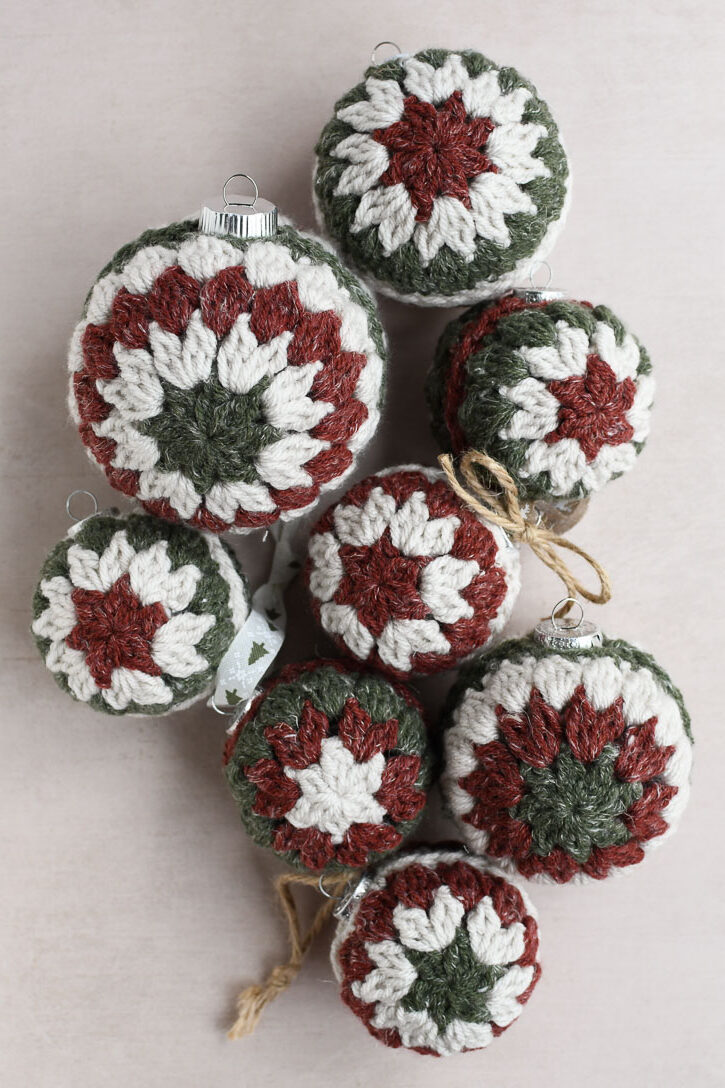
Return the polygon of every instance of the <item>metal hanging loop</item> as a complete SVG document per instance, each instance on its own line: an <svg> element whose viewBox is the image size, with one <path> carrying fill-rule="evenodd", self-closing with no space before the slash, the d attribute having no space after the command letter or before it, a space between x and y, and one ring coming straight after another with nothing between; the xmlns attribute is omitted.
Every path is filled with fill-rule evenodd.
<svg viewBox="0 0 725 1088"><path fill-rule="evenodd" d="M230 176L224 184L222 192L225 208L230 207L249 207L254 208L259 197L259 190L255 180L249 175L245 173L237 173ZM235 200L230 200L227 194L227 188L231 182L238 178L249 180L254 189L254 196L251 201Z"/></svg>
<svg viewBox="0 0 725 1088"><path fill-rule="evenodd" d="M68 495L65 505L66 512L71 521L76 524L93 516L98 512L98 501L95 495L87 489L75 489ZM80 496L86 496L92 501L93 508L90 514L77 515L73 513L72 507L74 498Z"/></svg>
<svg viewBox="0 0 725 1088"><path fill-rule="evenodd" d="M377 53L380 48L384 46L390 46L394 51L394 56L399 56L402 52L399 45L393 41L385 40L376 44L371 53L370 60L373 65L383 62L377 59Z"/></svg>

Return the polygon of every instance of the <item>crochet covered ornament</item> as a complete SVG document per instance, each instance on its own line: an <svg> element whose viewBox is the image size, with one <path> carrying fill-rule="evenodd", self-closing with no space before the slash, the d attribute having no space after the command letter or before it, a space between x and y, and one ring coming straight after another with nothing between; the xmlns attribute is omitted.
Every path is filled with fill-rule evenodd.
<svg viewBox="0 0 725 1088"><path fill-rule="evenodd" d="M340 484L377 427L383 384L384 336L371 296L326 247L288 225L276 227L276 208L256 213L257 227L246 225L244 238L228 232L236 222L255 219L204 209L201 223L195 219L147 232L115 254L92 289L70 347L70 408L90 457L102 467L110 483L159 517L215 532L243 532L295 517L315 503L322 492Z"/></svg>
<svg viewBox="0 0 725 1088"><path fill-rule="evenodd" d="M499 301L472 308L447 326L440 340L427 388L434 432L443 448L458 454L470 449L482 451L502 464L514 480L522 500L551 502L562 508L597 491L632 467L648 436L654 385L648 353L607 307L560 299L530 302L512 295Z"/></svg>
<svg viewBox="0 0 725 1088"><path fill-rule="evenodd" d="M33 603L33 631L43 659L63 690L96 710L112 714L160 715L183 708L211 694L217 666L250 612L247 582L231 550L214 535L179 526L172 526L144 514L123 515L111 512L93 515L76 524L50 554L43 567Z"/></svg>
<svg viewBox="0 0 725 1088"><path fill-rule="evenodd" d="M440 472L411 465L374 475L356 485L323 515L311 532L306 577L316 618L342 651L397 677L429 674L450 668L498 635L507 621L520 587L519 552L500 527L481 520L453 493Z"/></svg>
<svg viewBox="0 0 725 1088"><path fill-rule="evenodd" d="M528 279L530 272L549 254L563 224L568 202L569 168L554 119L533 86L511 67L500 68L478 52L429 49L414 55L399 55L367 69L364 80L340 99L317 144L314 190L320 220L345 254L383 292L401 300L424 305L460 305L496 295Z"/></svg>
<svg viewBox="0 0 725 1088"><path fill-rule="evenodd" d="M332 948L333 968L342 988L342 999L363 1022L371 1034L388 1046L409 1048L423 1054L442 1056L485 1047L517 1019L540 977L536 913L525 893L483 862L457 849L430 848L402 855L381 865L364 883L352 901L350 913L340 923Z"/></svg>
<svg viewBox="0 0 725 1088"><path fill-rule="evenodd" d="M424 807L433 769L421 707L410 691L375 674L352 672L337 661L315 660L286 667L264 689L241 718L229 739L225 754L226 776L241 813L242 822L255 842L272 850L296 868L316 872L334 872L369 865L397 848L416 827Z"/></svg>
<svg viewBox="0 0 725 1088"><path fill-rule="evenodd" d="M555 622L540 626L527 638L509 641L464 668L453 690L445 717L443 794L468 847L534 880L561 883L599 879L638 863L674 830L688 799L692 754L691 723L679 691L650 655L623 641L603 638L591 624L580 633L563 630Z"/></svg>

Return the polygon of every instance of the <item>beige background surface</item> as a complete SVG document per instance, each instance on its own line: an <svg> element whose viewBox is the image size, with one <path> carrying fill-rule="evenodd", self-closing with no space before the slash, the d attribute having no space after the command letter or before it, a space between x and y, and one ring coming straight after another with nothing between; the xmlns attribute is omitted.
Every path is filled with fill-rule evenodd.
<svg viewBox="0 0 725 1088"><path fill-rule="evenodd" d="M723 1084L723 778L725 767L722 685L722 479L723 18L718 0L580 3L576 0L440 3L369 0L364 4L294 3L10 0L0 23L2 190L0 305L2 309L2 710L0 1009L0 1082L8 1088L82 1088L370 1085L630 1086ZM601 616L609 633L642 642L670 669L689 701L697 737L695 793L679 835L630 877L587 888L533 888L541 919L546 974L518 1025L486 1051L440 1062L380 1047L339 1002L322 940L294 987L268 1011L256 1037L232 1045L223 1036L236 990L270 966L283 948L282 926L270 903L270 880L278 867L246 840L219 771L224 724L201 708L159 722L106 720L67 701L41 666L28 633L30 596L39 564L66 527L65 497L73 487L92 487L104 506L111 496L65 418L65 345L88 286L115 249L150 225L184 216L235 170L245 170L304 227L312 224L309 182L312 147L336 97L360 78L373 43L391 37L412 51L432 44L477 48L534 79L557 116L573 160L575 201L553 261L556 282L623 315L650 349L660 381L654 435L636 470L598 497L574 537L610 567L617 595ZM433 457L421 390L436 336L449 315L383 306L393 346L386 422L362 469ZM510 631L521 634L558 595L555 580L526 557L525 585ZM320 640L299 614L289 657L313 653ZM255 538L239 547L255 578L263 570L265 547ZM426 686L432 706L446 685Z"/></svg>

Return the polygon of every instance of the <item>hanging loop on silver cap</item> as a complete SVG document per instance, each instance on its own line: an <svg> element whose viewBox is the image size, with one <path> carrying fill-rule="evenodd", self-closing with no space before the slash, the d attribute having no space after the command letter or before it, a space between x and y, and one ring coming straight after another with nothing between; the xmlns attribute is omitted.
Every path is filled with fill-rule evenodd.
<svg viewBox="0 0 725 1088"><path fill-rule="evenodd" d="M583 619L583 607L576 598L566 597L556 603L553 608L550 617L536 625L533 636L536 641L552 649L577 651L603 645L603 637L601 629L595 624ZM567 605L575 605L580 611L577 619L562 617L558 615L562 607Z"/></svg>
<svg viewBox="0 0 725 1088"><path fill-rule="evenodd" d="M66 512L69 518L76 524L94 515L98 512L98 501L95 495L87 489L75 489L68 495L65 505ZM80 496L85 496L90 499L93 507L89 514L76 515L72 512L73 500Z"/></svg>
<svg viewBox="0 0 725 1088"><path fill-rule="evenodd" d="M550 287L552 279L552 270L548 261L544 260L532 265L529 271L529 286L521 288L514 289L513 295L529 304L560 300L566 296L564 292ZM541 269L546 269L547 277L543 284L537 285L534 278Z"/></svg>
<svg viewBox="0 0 725 1088"><path fill-rule="evenodd" d="M202 232L222 236L232 236L243 240L255 238L273 237L277 233L278 215L276 206L259 196L259 190L255 180L248 174L240 172L229 176L223 186L221 199L214 200L202 207L199 220L199 227ZM236 179L245 179L250 182L254 190L253 198L241 198L228 192L229 184Z"/></svg>
<svg viewBox="0 0 725 1088"><path fill-rule="evenodd" d="M373 65L383 62L377 59L377 53L380 48L384 46L390 46L394 51L393 56L401 56L401 50L398 44L389 40L385 40L376 44L371 53L370 60Z"/></svg>
<svg viewBox="0 0 725 1088"><path fill-rule="evenodd" d="M222 193L225 207L237 207L237 206L254 208L259 197L259 190L255 181L251 176L244 173L237 173L230 176L224 184ZM254 196L251 201L233 200L227 196L227 188L231 181L240 178L248 180L254 188Z"/></svg>

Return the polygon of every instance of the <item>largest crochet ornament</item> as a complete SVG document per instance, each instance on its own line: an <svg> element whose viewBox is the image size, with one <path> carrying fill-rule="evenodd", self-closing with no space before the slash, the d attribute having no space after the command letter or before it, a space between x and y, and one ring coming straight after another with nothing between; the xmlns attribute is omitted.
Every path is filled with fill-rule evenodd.
<svg viewBox="0 0 725 1088"><path fill-rule="evenodd" d="M511 67L500 68L478 52L429 49L414 55L400 55L367 69L364 80L340 99L317 144L314 190L320 219L346 255L383 292L401 300L424 305L458 305L493 296L527 279L532 269L550 252L565 218L570 173L555 121L534 87Z"/></svg>
<svg viewBox="0 0 725 1088"><path fill-rule="evenodd" d="M92 289L70 347L70 408L90 457L102 466L110 483L158 516L215 532L244 532L297 516L346 476L378 424L383 381L384 337L372 299L354 276L319 242L287 225L276 228L276 213L258 212L258 237L217 236L205 230L226 230L232 218L224 209L200 223L194 219L147 232L117 252Z"/></svg>

